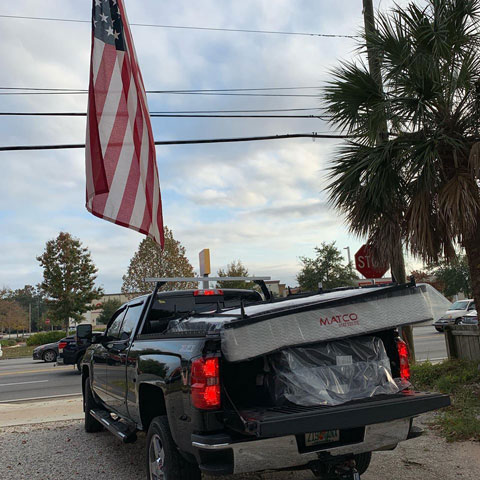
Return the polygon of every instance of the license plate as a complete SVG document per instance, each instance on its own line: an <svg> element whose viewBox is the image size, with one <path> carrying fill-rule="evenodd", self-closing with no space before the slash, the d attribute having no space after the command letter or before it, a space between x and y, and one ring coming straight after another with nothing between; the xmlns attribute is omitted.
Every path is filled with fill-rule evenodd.
<svg viewBox="0 0 480 480"><path fill-rule="evenodd" d="M324 431L318 432L313 432L305 434L305 446L312 446L326 443L335 442L340 440L340 434L339 430L328 430Z"/></svg>

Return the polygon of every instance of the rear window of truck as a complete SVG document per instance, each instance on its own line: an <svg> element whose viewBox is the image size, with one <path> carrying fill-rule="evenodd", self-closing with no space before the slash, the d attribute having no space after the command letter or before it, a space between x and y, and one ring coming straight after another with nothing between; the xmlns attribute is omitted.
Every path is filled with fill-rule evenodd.
<svg viewBox="0 0 480 480"><path fill-rule="evenodd" d="M169 322L189 313L200 313L204 312L215 311L218 305L222 308L231 308L240 306L241 302L250 303L260 302L262 298L258 292L252 291L232 291L224 290L222 295L194 295L193 291L177 294L159 293L142 330L141 334L163 333L167 328Z"/></svg>

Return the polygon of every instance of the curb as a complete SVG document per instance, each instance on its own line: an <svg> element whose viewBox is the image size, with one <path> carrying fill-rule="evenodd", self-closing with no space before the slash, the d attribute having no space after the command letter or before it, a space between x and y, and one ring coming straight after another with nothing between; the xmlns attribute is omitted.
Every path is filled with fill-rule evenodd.
<svg viewBox="0 0 480 480"><path fill-rule="evenodd" d="M52 396L40 397L27 398L8 400L0 401L0 406L1 404L24 403L32 403L46 401L51 400L53 401L59 399L64 399L82 397L82 393L78 393L74 394L68 394Z"/></svg>

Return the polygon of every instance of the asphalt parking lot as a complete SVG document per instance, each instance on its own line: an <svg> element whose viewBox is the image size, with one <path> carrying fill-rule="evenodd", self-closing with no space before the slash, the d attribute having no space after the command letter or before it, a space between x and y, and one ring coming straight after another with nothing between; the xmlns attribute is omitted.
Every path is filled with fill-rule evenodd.
<svg viewBox="0 0 480 480"><path fill-rule="evenodd" d="M0 430L0 479L5 480L56 480L64 478L107 480L145 480L145 468L144 461L145 439L142 434L134 445L123 445L107 432L96 434L85 434L82 421L69 421L26 426L7 427ZM430 430L424 436L404 443L391 452L380 452L375 454L370 468L366 474L362 476L362 480L451 480L456 479L477 480L480 469L480 444L472 442L448 443ZM285 472L248 475L240 475L228 478L232 480L312 480L316 478L309 472Z"/></svg>

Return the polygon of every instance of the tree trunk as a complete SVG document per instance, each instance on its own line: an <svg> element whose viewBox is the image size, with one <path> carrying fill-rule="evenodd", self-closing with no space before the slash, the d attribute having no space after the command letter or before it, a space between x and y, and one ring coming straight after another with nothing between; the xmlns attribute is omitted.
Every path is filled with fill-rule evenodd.
<svg viewBox="0 0 480 480"><path fill-rule="evenodd" d="M468 239L464 241L464 245L468 261L471 282L472 294L478 309L480 305L480 223L479 221L475 230Z"/></svg>
<svg viewBox="0 0 480 480"><path fill-rule="evenodd" d="M391 271L393 276L398 284L405 283L407 282L405 264L402 245L401 240L399 240L396 246L397 251L392 255L393 259L391 266ZM401 336L408 346L409 356L410 361L415 362L415 351L413 333L413 327L410 325L401 328L400 332Z"/></svg>

